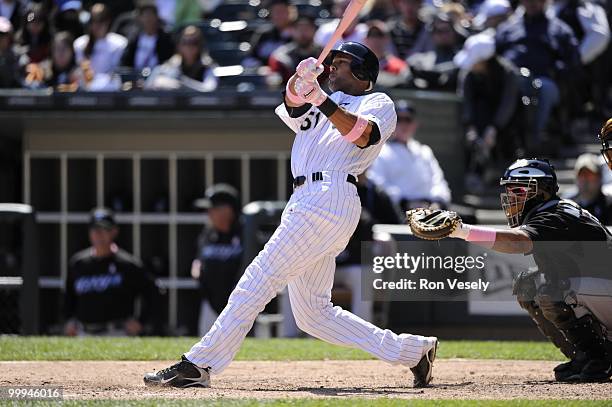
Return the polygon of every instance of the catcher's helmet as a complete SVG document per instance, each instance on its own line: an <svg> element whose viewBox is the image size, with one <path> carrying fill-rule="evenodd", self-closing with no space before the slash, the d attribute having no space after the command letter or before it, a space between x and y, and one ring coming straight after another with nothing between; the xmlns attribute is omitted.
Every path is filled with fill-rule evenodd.
<svg viewBox="0 0 612 407"><path fill-rule="evenodd" d="M367 47L361 43L349 41L342 43L335 49L331 51L325 64L330 65L334 57L339 53L350 55L352 57L351 66L351 70L353 74L357 79L371 82L370 88L376 83L379 71L379 61L375 54Z"/></svg>
<svg viewBox="0 0 612 407"><path fill-rule="evenodd" d="M610 118L602 127L598 135L600 141L602 146L601 153L605 160L609 168L612 169L612 147L610 147L610 142L612 139L612 118Z"/></svg>
<svg viewBox="0 0 612 407"><path fill-rule="evenodd" d="M553 167L547 159L520 159L516 161L507 168L500 181L500 185L504 187L505 192L500 194L502 208L506 215L510 227L515 227L520 225L523 221L527 213L540 204L549 200L557 195L558 187L556 174ZM547 192L550 196L546 198L543 192Z"/></svg>

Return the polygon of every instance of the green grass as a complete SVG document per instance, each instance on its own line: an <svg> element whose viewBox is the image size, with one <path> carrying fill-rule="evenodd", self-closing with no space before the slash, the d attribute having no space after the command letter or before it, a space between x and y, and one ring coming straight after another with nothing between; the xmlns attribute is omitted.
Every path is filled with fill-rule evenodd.
<svg viewBox="0 0 612 407"><path fill-rule="evenodd" d="M379 398L375 399L368 399L345 398L341 399L293 399L273 400L239 399L195 400L172 400L168 399L134 400L120 400L116 401L106 400L84 400L57 402L38 402L33 404L40 406L83 406L102 407L118 405L132 407L144 407L165 406L172 407L179 406L183 407L212 406L249 407L253 406L284 407L302 406L307 407L397 407L401 406L420 407L438 407L442 406L457 407L475 406L482 407L561 407L584 406L592 407L609 406L610 401L558 400L509 400L505 401L475 400L404 400ZM26 405L26 403L16 403L16 405Z"/></svg>
<svg viewBox="0 0 612 407"><path fill-rule="evenodd" d="M200 338L101 338L31 337L0 336L0 360L174 360L189 349ZM278 339L262 340L247 338L235 360L355 360L374 359L363 351L336 346L312 339ZM441 358L506 359L515 360L563 360L561 353L550 344L545 342L507 341L442 341L437 355Z"/></svg>

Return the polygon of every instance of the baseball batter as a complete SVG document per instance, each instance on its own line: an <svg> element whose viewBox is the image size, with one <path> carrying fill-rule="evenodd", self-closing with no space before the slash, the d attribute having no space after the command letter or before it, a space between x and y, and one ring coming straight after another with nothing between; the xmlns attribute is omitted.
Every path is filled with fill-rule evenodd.
<svg viewBox="0 0 612 407"><path fill-rule="evenodd" d="M180 362L160 371L146 374L144 380L147 385L183 387L209 386L211 374L220 374L231 362L258 315L272 298L287 285L291 304L298 327L313 336L334 344L359 348L386 362L410 367L414 375L414 385L418 387L430 384L438 338L396 333L378 327L331 303L331 292L335 267L335 257L344 249L356 227L360 216L361 206L356 187L356 176L364 172L378 154L382 145L393 133L397 121L393 101L384 93L369 93L378 76L378 60L371 50L359 43L346 42L330 53L329 96L322 90L317 79L323 69L313 57L302 61L297 68L297 72L288 82L283 103L275 111L282 121L296 134L291 157L294 191L282 215L280 224L264 248L247 268L230 297L227 305L209 332L185 354Z"/></svg>

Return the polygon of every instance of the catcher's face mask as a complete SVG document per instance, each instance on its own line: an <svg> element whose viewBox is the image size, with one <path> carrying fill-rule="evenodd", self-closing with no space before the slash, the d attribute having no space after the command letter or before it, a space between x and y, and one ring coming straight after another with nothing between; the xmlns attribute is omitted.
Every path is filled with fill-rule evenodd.
<svg viewBox="0 0 612 407"><path fill-rule="evenodd" d="M612 149L609 145L609 144L608 140L603 140L602 138L601 142L602 148L600 151L606 163L611 170L612 168Z"/></svg>
<svg viewBox="0 0 612 407"><path fill-rule="evenodd" d="M518 226L522 223L523 215L527 201L536 197L538 192L538 183L534 178L522 181L514 180L503 180L499 183L504 187L505 192L500 194L502 209L504 210L509 226L513 228Z"/></svg>

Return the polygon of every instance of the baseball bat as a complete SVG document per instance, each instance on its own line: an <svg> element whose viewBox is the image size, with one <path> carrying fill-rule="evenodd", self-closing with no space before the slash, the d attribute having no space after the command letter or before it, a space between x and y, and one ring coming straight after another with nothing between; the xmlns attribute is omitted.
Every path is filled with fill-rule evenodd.
<svg viewBox="0 0 612 407"><path fill-rule="evenodd" d="M367 0L351 0L351 1L345 10L341 19L335 31L323 49L317 60L317 66L323 63L323 62L335 44L342 36L342 35L357 16Z"/></svg>

